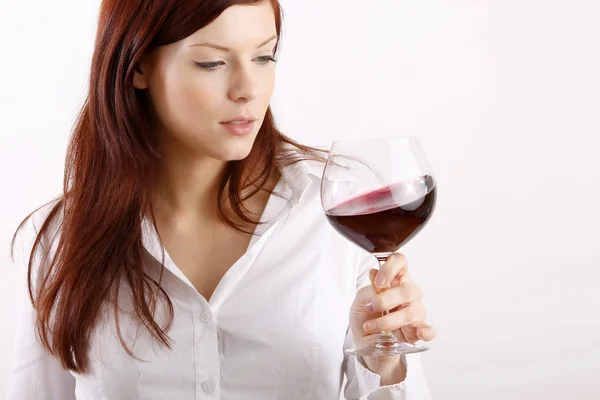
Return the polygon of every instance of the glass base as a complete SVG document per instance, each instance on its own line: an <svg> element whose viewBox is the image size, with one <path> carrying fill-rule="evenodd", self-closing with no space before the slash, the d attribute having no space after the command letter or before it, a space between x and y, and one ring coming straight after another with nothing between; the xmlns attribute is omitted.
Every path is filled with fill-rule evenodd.
<svg viewBox="0 0 600 400"><path fill-rule="evenodd" d="M348 349L344 352L348 355L367 356L393 356L405 354L419 353L429 349L429 347L419 344L412 344L398 341L393 335L384 333L378 339L378 340L367 346L362 348Z"/></svg>

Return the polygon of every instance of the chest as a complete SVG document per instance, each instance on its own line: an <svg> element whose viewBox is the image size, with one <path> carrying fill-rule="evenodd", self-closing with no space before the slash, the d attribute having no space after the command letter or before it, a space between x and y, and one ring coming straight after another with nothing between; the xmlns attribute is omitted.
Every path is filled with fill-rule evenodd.
<svg viewBox="0 0 600 400"><path fill-rule="evenodd" d="M345 240L334 240L322 222L309 223L303 214L298 220L293 216L274 230L259 251L232 263L236 279L225 279L219 290L223 300L211 305L190 287L167 270L162 283L174 306L174 320L168 336L174 341L171 350L156 344L144 329L124 315L120 319L125 341L131 345L137 359L129 356L120 345L113 320L109 319L95 338L94 371L90 376L79 377L80 388L105 394L109 398L136 398L141 400L176 399L195 399L210 396L226 399L304 400L310 398L337 398L343 362L343 344L348 322L348 310L354 295L356 282L356 254ZM228 247L217 249L226 254Z"/></svg>
<svg viewBox="0 0 600 400"><path fill-rule="evenodd" d="M229 270L245 253L252 238L251 234L234 230L233 228L219 228L221 229L199 230L170 236L165 239L165 244L171 258L175 264L203 297L208 301L212 296L218 284Z"/></svg>

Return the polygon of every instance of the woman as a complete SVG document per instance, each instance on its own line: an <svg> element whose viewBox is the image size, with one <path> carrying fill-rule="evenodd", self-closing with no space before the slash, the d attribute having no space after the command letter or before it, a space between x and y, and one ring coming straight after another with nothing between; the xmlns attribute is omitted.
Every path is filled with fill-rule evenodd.
<svg viewBox="0 0 600 400"><path fill-rule="evenodd" d="M299 145L277 131L269 106L275 77L275 58L282 25L279 2L244 0L105 0L102 4L88 95L70 143L63 196L26 220L21 226L35 238L29 261L29 300L24 300L8 399L272 399L338 399L344 372L349 380L343 393L347 399L419 399L429 397L417 356L370 358L344 357L343 348L364 344L382 329L393 330L403 341L432 340L436 331L427 325L419 288L409 282L404 256L394 255L381 269L375 283L381 288L395 281L395 287L377 295L368 279L376 260L334 232L325 219L318 199L323 157L318 150ZM395 309L387 317L380 317L382 309Z"/></svg>

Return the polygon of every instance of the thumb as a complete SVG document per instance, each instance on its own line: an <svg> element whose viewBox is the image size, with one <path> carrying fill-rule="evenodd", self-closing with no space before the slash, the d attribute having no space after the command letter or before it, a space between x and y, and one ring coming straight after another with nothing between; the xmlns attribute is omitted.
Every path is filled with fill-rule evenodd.
<svg viewBox="0 0 600 400"><path fill-rule="evenodd" d="M390 288L392 288L398 286L402 281L402 277L400 276L396 276L388 286L383 288L379 288L375 285L374 281L378 271L377 269L372 269L369 273L370 283L371 281L371 286L376 294L379 294Z"/></svg>
<svg viewBox="0 0 600 400"><path fill-rule="evenodd" d="M371 284L366 286L362 288L357 292L355 297L354 306L362 311L367 312L363 307L367 302L372 300L374 296L379 294L386 290L384 288L377 288L374 283L375 276L377 275L378 271L377 269L371 269L369 272L369 277Z"/></svg>

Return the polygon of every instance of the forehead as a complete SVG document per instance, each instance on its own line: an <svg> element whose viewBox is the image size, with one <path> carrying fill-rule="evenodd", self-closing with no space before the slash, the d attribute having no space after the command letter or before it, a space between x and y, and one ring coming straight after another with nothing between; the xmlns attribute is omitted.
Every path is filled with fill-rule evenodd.
<svg viewBox="0 0 600 400"><path fill-rule="evenodd" d="M276 35L275 17L273 8L270 2L248 5L236 5L228 8L216 19L208 25L193 34L184 40L185 44L189 45L202 42L209 42L235 49L241 49L249 47L255 47L260 43L272 36Z"/></svg>

